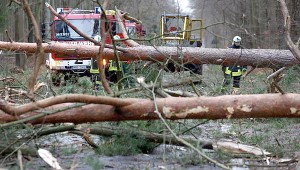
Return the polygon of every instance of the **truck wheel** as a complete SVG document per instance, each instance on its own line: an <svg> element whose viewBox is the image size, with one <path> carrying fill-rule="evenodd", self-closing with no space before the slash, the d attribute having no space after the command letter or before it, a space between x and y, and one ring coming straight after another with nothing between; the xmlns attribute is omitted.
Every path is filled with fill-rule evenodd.
<svg viewBox="0 0 300 170"><path fill-rule="evenodd" d="M55 86L60 86L61 82L61 78L59 74L52 74L51 76L52 84Z"/></svg>

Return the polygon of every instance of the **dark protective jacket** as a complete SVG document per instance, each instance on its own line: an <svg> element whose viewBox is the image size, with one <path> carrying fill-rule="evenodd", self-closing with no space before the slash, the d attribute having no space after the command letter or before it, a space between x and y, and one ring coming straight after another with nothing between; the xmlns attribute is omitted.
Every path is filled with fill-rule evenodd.
<svg viewBox="0 0 300 170"><path fill-rule="evenodd" d="M245 72L247 68L247 66L233 65L235 66L227 66L223 67L223 70L225 74L233 76L241 76L243 72ZM243 48L241 46L237 46L234 44L230 46L227 48L239 49Z"/></svg>

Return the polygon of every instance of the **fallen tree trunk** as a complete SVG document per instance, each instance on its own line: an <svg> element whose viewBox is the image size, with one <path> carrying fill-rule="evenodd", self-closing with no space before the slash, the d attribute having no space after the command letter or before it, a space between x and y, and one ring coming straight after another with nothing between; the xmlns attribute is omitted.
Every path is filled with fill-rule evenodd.
<svg viewBox="0 0 300 170"><path fill-rule="evenodd" d="M265 49L245 49L241 50L223 49L204 48L186 47L182 47L182 50L176 47L168 47L162 46L158 47L146 46L135 47L125 48L127 52L119 52L119 56L120 60L140 60L161 61L165 61L169 57L177 61L181 60L182 55L184 62L191 62L197 64L216 64L231 65L235 64L252 66L257 67L267 67L271 68L298 65L300 63L289 50ZM46 53L52 52L67 55L71 55L79 57L91 57L95 58L99 50L99 46L93 46L81 45L83 46L54 42L44 43L41 45ZM26 43L6 42L0 41L0 49L16 51L24 51L28 53L34 53L37 48L35 43ZM104 49L105 58L111 59L115 59L113 49Z"/></svg>
<svg viewBox="0 0 300 170"><path fill-rule="evenodd" d="M89 104L79 107L56 112L57 113L29 122L33 124L54 123L71 122L76 124L90 122L116 121L131 120L143 120L160 119L155 109L155 104L157 105L158 110L165 119L175 120L178 119L222 119L255 118L293 118L300 117L300 94L254 94L252 95L237 95L209 97L177 98L173 97L161 99L157 99L155 103L154 101L145 99L116 99L120 101L124 100L124 105L117 104L117 106L105 104ZM34 109L30 109L27 113L15 117L0 110L0 122L8 122L30 117L36 115L42 111L44 111L42 105L35 103L31 103ZM59 109L61 110L71 104L62 104L58 105L54 101L55 105L51 107L46 107L50 110ZM37 110L40 112L35 112L32 110ZM52 100L56 100L54 96ZM43 103L43 101L37 101Z"/></svg>

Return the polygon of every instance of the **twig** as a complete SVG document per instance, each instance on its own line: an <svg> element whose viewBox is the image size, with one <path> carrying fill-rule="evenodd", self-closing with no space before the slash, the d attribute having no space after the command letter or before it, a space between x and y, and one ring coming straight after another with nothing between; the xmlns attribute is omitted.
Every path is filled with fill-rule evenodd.
<svg viewBox="0 0 300 170"><path fill-rule="evenodd" d="M204 124L210 121L211 120L204 120L204 121L193 126L182 132L180 133L183 134L184 134L189 131L199 126L200 125Z"/></svg>
<svg viewBox="0 0 300 170"><path fill-rule="evenodd" d="M285 70L287 69L287 67L283 67L274 72L266 78L268 79L266 80L270 80L270 79L275 77L276 76L277 76Z"/></svg>
<svg viewBox="0 0 300 170"><path fill-rule="evenodd" d="M280 87L277 83L278 82L273 82L273 84L276 88L281 94L285 94L285 93Z"/></svg>
<svg viewBox="0 0 300 170"><path fill-rule="evenodd" d="M277 138L275 136L275 140L277 144L277 145L281 147L281 145Z"/></svg>
<svg viewBox="0 0 300 170"><path fill-rule="evenodd" d="M254 69L255 71L255 67L250 66L250 70L249 68L246 73L242 75L243 78L247 77Z"/></svg>
<svg viewBox="0 0 300 170"><path fill-rule="evenodd" d="M159 88L160 89L155 89L155 93L156 93L165 98L169 97L173 97L171 95L166 92L164 91L166 90L163 90Z"/></svg>
<svg viewBox="0 0 300 170"><path fill-rule="evenodd" d="M9 34L7 29L6 28L5 32L10 42L13 43L14 42L11 38Z"/></svg>
<svg viewBox="0 0 300 170"><path fill-rule="evenodd" d="M173 91L168 89L164 89L164 91L172 96L177 97L181 96L182 97L197 97L197 95L193 93L185 91L179 91L181 90Z"/></svg>
<svg viewBox="0 0 300 170"><path fill-rule="evenodd" d="M272 78L274 79L271 82L270 89L271 92L273 92L274 86L281 94L285 94L283 90L279 87L278 82L280 82L284 75L280 75L280 73L282 73L286 68L287 67L283 67L273 73L267 77L267 80L271 81L270 80Z"/></svg>
<svg viewBox="0 0 300 170"><path fill-rule="evenodd" d="M92 147L96 149L100 147L99 146L93 142L93 141L90 137L89 133L84 132L80 131L76 131L72 130L74 131L70 131L70 133L78 135L82 137L83 137L84 140Z"/></svg>
<svg viewBox="0 0 300 170"><path fill-rule="evenodd" d="M191 85L194 91L198 97L201 96L201 95L196 88L194 83L191 81Z"/></svg>

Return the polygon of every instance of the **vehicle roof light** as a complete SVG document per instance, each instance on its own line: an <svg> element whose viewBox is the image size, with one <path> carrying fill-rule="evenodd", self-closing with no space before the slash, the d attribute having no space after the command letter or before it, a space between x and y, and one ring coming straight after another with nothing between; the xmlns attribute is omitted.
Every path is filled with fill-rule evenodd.
<svg viewBox="0 0 300 170"><path fill-rule="evenodd" d="M95 13L98 14L100 13L101 9L100 7L95 7Z"/></svg>
<svg viewBox="0 0 300 170"><path fill-rule="evenodd" d="M115 15L116 14L115 10L105 10L106 15ZM96 14L100 14L102 10L101 9L100 7L95 7L94 13L95 12Z"/></svg>

